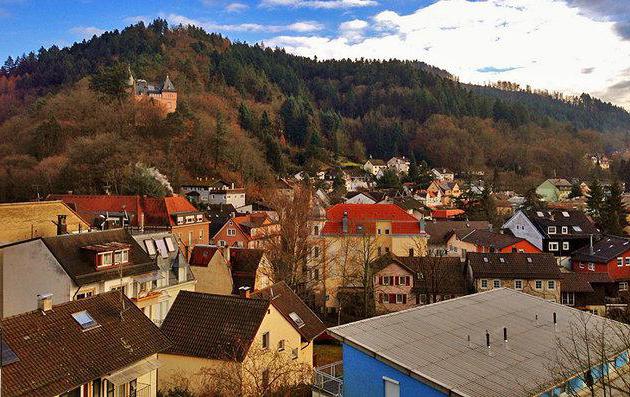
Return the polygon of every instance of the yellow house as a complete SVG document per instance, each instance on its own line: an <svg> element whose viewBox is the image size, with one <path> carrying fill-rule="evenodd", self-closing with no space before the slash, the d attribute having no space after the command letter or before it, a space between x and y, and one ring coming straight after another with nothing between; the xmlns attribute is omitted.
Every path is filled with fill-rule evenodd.
<svg viewBox="0 0 630 397"><path fill-rule="evenodd" d="M395 204L338 204L327 209L325 223L320 234L319 246L321 254L309 260L309 274L316 274L314 288L321 298L327 311L334 312L340 306L336 295L340 289L363 287L364 271L368 263L385 254L389 253L403 257L409 256L413 257L426 255L428 236L424 230L424 224Z"/></svg>
<svg viewBox="0 0 630 397"><path fill-rule="evenodd" d="M231 296L189 292L180 293L161 329L173 343L173 347L159 355L160 365L159 390L166 391L176 386L184 386L194 393L202 393L205 389L224 395L262 395L282 387L307 382L312 372L313 358L312 340L325 330L325 326L309 308L283 283L278 283L251 296Z"/></svg>
<svg viewBox="0 0 630 397"><path fill-rule="evenodd" d="M170 343L155 325L129 300L123 297L126 310L121 312L121 296L119 292L109 292L89 298L53 305L51 296L40 296L37 310L2 319L2 397L47 396L84 397L111 396L115 397L132 396L155 397L157 393L157 353L169 347Z"/></svg>
<svg viewBox="0 0 630 397"><path fill-rule="evenodd" d="M8 203L0 204L0 218L3 226L0 232L0 244L9 243L39 237L50 237L58 234L75 233L85 231L89 231L90 225L84 221L69 207L61 201L43 201L39 202Z"/></svg>

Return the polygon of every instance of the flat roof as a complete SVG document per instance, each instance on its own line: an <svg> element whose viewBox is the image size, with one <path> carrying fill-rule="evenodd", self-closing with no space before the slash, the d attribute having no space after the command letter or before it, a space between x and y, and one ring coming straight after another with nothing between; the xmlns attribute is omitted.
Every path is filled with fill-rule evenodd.
<svg viewBox="0 0 630 397"><path fill-rule="evenodd" d="M330 328L328 332L345 343L357 348L425 383L461 396L527 396L540 391L541 386L547 384L551 387L552 374L548 367L554 363L557 339L569 341L568 332L572 324L590 316L588 324L594 328L603 325L611 320L510 289L502 288L457 298ZM507 348L503 340L503 327L507 327L508 340ZM486 329L490 335L491 344L490 353L486 345ZM553 312L557 314L557 328L553 324Z"/></svg>

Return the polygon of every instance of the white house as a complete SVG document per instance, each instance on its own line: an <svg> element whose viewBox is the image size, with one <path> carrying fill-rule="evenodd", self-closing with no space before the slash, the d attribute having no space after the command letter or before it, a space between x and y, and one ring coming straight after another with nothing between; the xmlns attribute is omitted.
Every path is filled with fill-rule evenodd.
<svg viewBox="0 0 630 397"><path fill-rule="evenodd" d="M236 209L245 205L245 189L235 187L234 183L229 184L219 180L213 180L211 181L196 181L192 183L188 183L181 186L181 191L190 201L207 204L232 204Z"/></svg>
<svg viewBox="0 0 630 397"><path fill-rule="evenodd" d="M399 175L408 174L410 165L410 161L403 156L401 157L393 157L387 162L387 166L395 171Z"/></svg>
<svg viewBox="0 0 630 397"><path fill-rule="evenodd" d="M385 161L378 159L373 159L371 158L364 164L363 169L376 177L379 178L388 167L388 165Z"/></svg>
<svg viewBox="0 0 630 397"><path fill-rule="evenodd" d="M454 172L446 168L432 168L431 172L437 180L442 181L451 182L453 181L455 177Z"/></svg>

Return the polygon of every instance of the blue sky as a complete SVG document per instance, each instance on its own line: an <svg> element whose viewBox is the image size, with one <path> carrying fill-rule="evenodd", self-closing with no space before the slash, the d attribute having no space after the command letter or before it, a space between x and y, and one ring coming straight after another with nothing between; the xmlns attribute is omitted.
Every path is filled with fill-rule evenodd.
<svg viewBox="0 0 630 397"><path fill-rule="evenodd" d="M467 82L482 83L500 80L507 80L567 94L586 92L630 109L630 0L187 0L162 1L66 0L0 0L0 59L56 44L65 46L111 29L120 29L138 20L149 21L157 17L165 18L173 25L181 23L199 25L209 31L218 31L232 39L283 47L293 53L321 58L386 58L417 59L445 69Z"/></svg>

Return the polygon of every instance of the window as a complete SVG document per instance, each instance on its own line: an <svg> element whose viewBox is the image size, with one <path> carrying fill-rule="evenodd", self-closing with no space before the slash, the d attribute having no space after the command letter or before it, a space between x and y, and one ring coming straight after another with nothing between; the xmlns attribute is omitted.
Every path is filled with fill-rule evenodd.
<svg viewBox="0 0 630 397"><path fill-rule="evenodd" d="M148 239L150 240L145 240L144 243L147 250L147 253L151 256L155 255L156 253L155 245L154 244L153 240L152 240Z"/></svg>
<svg viewBox="0 0 630 397"><path fill-rule="evenodd" d="M75 320L81 326L83 330L88 330L99 326L99 325L86 310L75 313L73 313L72 316Z"/></svg>
<svg viewBox="0 0 630 397"><path fill-rule="evenodd" d="M523 280L514 280L514 288L518 290L522 290L523 288Z"/></svg>
<svg viewBox="0 0 630 397"><path fill-rule="evenodd" d="M102 265L104 266L108 266L112 265L112 253L110 252L106 253L105 252L102 256Z"/></svg>
<svg viewBox="0 0 630 397"><path fill-rule="evenodd" d="M406 304L406 294L396 294L396 303L401 304Z"/></svg>
<svg viewBox="0 0 630 397"><path fill-rule="evenodd" d="M630 257L625 257L625 264L626 266L630 266Z"/></svg>
<svg viewBox="0 0 630 397"><path fill-rule="evenodd" d="M568 251L570 249L569 242L563 242L562 244L562 248L564 251Z"/></svg>
<svg viewBox="0 0 630 397"><path fill-rule="evenodd" d="M316 247L313 247L313 257L315 258L319 258L320 254L320 251L318 246L314 246Z"/></svg>
<svg viewBox="0 0 630 397"><path fill-rule="evenodd" d="M278 351L283 351L285 348L285 341L284 339L280 339L282 340L278 341Z"/></svg>
<svg viewBox="0 0 630 397"><path fill-rule="evenodd" d="M408 252L410 257L413 257L414 255L414 250L413 248L409 248ZM629 257L628 259L630 259Z"/></svg>
<svg viewBox="0 0 630 397"><path fill-rule="evenodd" d="M561 298L561 302L562 304L571 306L575 305L575 293L571 292L563 292Z"/></svg>
<svg viewBox="0 0 630 397"><path fill-rule="evenodd" d="M400 397L400 386L398 381L391 379L387 377L383 377L384 387L384 397Z"/></svg>
<svg viewBox="0 0 630 397"><path fill-rule="evenodd" d="M627 291L628 289L628 282L624 281L619 283L619 291Z"/></svg>
<svg viewBox="0 0 630 397"><path fill-rule="evenodd" d="M483 289L487 289L488 287L488 280L486 279L482 279L481 282L481 288Z"/></svg>
<svg viewBox="0 0 630 397"><path fill-rule="evenodd" d="M389 303L389 295L387 294L382 294L382 298L381 299L383 303Z"/></svg>
<svg viewBox="0 0 630 397"><path fill-rule="evenodd" d="M202 239L203 237L203 229L200 229L199 232L199 239Z"/></svg>
<svg viewBox="0 0 630 397"><path fill-rule="evenodd" d="M548 226L548 234L556 234L556 226Z"/></svg>
<svg viewBox="0 0 630 397"><path fill-rule="evenodd" d="M75 300L79 300L91 297L94 295L94 290L89 290L91 291L84 291L76 294L75 298L77 299Z"/></svg>
<svg viewBox="0 0 630 397"><path fill-rule="evenodd" d="M293 360L296 360L298 357L298 348L293 348L291 352L291 356Z"/></svg>
<svg viewBox="0 0 630 397"><path fill-rule="evenodd" d="M558 251L558 242L550 242L549 241L548 246L549 251Z"/></svg>
<svg viewBox="0 0 630 397"><path fill-rule="evenodd" d="M542 280L535 280L535 289L540 290L542 289Z"/></svg>
<svg viewBox="0 0 630 397"><path fill-rule="evenodd" d="M572 229L576 232L581 232L582 230L580 226L572 226Z"/></svg>
<svg viewBox="0 0 630 397"><path fill-rule="evenodd" d="M115 389L115 388L114 384L108 381L107 382L107 397L114 397Z"/></svg>
<svg viewBox="0 0 630 397"><path fill-rule="evenodd" d="M94 379L96 380L92 381L92 397L100 397L101 395L101 379Z"/></svg>
<svg viewBox="0 0 630 397"><path fill-rule="evenodd" d="M122 251L115 251L114 256L114 262L115 264L119 264L122 263Z"/></svg>
<svg viewBox="0 0 630 397"><path fill-rule="evenodd" d="M314 226L313 230L313 234L315 235L319 235L319 226Z"/></svg>
<svg viewBox="0 0 630 397"><path fill-rule="evenodd" d="M228 228L227 231L227 235L230 236L235 236L236 234L236 230L232 228Z"/></svg>
<svg viewBox="0 0 630 397"><path fill-rule="evenodd" d="M588 263L588 270L591 271L595 271L595 267L594 263Z"/></svg>
<svg viewBox="0 0 630 397"><path fill-rule="evenodd" d="M496 279L494 280L493 281L493 288L500 288L501 286L501 281L497 279Z"/></svg>
<svg viewBox="0 0 630 397"><path fill-rule="evenodd" d="M264 349L268 349L269 347L269 341L270 335L269 337L269 332L265 332L262 336L262 348Z"/></svg>
<svg viewBox="0 0 630 397"><path fill-rule="evenodd" d="M623 265L623 259L622 257L618 257L617 260L617 265L618 267L622 267Z"/></svg>
<svg viewBox="0 0 630 397"><path fill-rule="evenodd" d="M218 242L220 247L224 247L226 246L226 242L223 240L219 240L219 242Z"/></svg>
<svg viewBox="0 0 630 397"><path fill-rule="evenodd" d="M382 230L380 229L381 228L377 229L377 234L380 235L382 234Z"/></svg>
<svg viewBox="0 0 630 397"><path fill-rule="evenodd" d="M203 216L202 214L198 214L196 217L197 222L199 222L203 221Z"/></svg>
<svg viewBox="0 0 630 397"><path fill-rule="evenodd" d="M391 284L389 282L389 276L384 276L383 279L383 285L387 285Z"/></svg>
<svg viewBox="0 0 630 397"><path fill-rule="evenodd" d="M549 290L554 290L555 288L555 280L548 280L547 282L547 286Z"/></svg>
<svg viewBox="0 0 630 397"><path fill-rule="evenodd" d="M389 229L385 229L385 234L388 235L390 234L390 230Z"/></svg>
<svg viewBox="0 0 630 397"><path fill-rule="evenodd" d="M562 226L561 230L562 232L562 234L568 234L568 227L566 226Z"/></svg>
<svg viewBox="0 0 630 397"><path fill-rule="evenodd" d="M291 312L290 314L289 312L289 316L292 320L298 327L299 328L301 328L305 326L305 324L301 317L295 312Z"/></svg>

